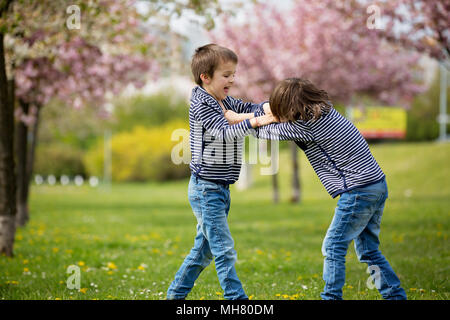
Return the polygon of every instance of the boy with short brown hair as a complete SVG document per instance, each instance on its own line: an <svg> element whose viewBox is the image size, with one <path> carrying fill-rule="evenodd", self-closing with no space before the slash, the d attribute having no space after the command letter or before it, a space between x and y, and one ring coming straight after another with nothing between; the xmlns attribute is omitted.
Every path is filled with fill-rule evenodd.
<svg viewBox="0 0 450 320"><path fill-rule="evenodd" d="M178 271L167 292L167 299L184 299L191 290L200 273L214 258L217 274L226 299L248 299L237 276L235 265L237 255L234 249L234 242L229 229L227 219L230 207L230 194L229 185L235 182L239 176L242 158L242 147L244 137L249 134L253 128L273 122L273 117L269 115L253 117L263 113L263 104L244 103L227 95L233 84L238 59L235 53L229 49L213 44L198 48L193 57L191 65L193 75L198 86L192 90L189 113L190 133L190 142L192 157L190 168L192 173L188 189L188 198L197 220L197 232L193 247ZM230 125L223 115L230 110L237 113L244 113L248 115L245 120L235 125Z"/></svg>

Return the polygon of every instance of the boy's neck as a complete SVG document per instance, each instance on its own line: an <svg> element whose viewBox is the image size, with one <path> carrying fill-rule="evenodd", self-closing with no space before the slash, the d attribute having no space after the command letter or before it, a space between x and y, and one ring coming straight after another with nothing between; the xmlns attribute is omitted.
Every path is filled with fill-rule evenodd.
<svg viewBox="0 0 450 320"><path fill-rule="evenodd" d="M219 105L223 110L225 112L226 109L225 108L222 102L222 100L216 99L218 98L213 95L215 94L213 94L206 88L202 85L199 85L202 89L206 91L213 99L217 101Z"/></svg>
<svg viewBox="0 0 450 320"><path fill-rule="evenodd" d="M209 91L207 87L206 89L205 87L201 85L199 86L203 88L201 89L203 89L212 97L217 101L218 101L220 104L222 100L218 99L210 90Z"/></svg>

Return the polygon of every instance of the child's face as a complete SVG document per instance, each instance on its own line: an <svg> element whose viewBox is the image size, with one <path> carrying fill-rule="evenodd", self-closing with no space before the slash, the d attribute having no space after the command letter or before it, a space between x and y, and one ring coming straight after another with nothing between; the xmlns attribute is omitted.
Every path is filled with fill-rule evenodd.
<svg viewBox="0 0 450 320"><path fill-rule="evenodd" d="M212 78L206 75L202 75L203 88L217 100L220 101L226 98L228 94L229 90L233 86L236 69L236 63L230 61L226 62L221 62L216 70L215 70Z"/></svg>

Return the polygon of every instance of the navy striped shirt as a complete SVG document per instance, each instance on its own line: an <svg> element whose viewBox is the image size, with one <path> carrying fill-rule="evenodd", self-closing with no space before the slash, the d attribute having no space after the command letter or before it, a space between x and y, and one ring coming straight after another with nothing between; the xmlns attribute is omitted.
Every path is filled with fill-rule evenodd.
<svg viewBox="0 0 450 320"><path fill-rule="evenodd" d="M189 114L191 158L190 166L191 172L195 175L201 178L224 184L232 184L238 180L241 168L244 137L254 131L248 119L237 124L233 125L229 125L219 104L206 90L197 85L192 91ZM237 113L253 113L258 112L263 115L262 104L246 103L232 97L228 96L222 101L225 109L233 111Z"/></svg>
<svg viewBox="0 0 450 320"><path fill-rule="evenodd" d="M297 145L303 149L310 163L327 191L333 198L342 193L355 188L371 184L384 179L385 175L371 153L368 144L355 126L333 108L326 112L322 107L323 113L319 119L307 121L298 120L294 122L275 123L257 128L254 135L258 138L274 140L294 140ZM254 115L260 115L264 112L259 111Z"/></svg>

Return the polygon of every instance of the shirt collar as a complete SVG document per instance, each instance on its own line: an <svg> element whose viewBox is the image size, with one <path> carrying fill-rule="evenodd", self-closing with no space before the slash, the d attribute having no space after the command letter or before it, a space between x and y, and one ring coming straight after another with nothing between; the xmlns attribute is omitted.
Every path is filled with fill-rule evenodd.
<svg viewBox="0 0 450 320"><path fill-rule="evenodd" d="M203 87L199 86L196 86L192 91L192 96L198 98L219 111L221 113L223 113L223 110L216 99L206 91Z"/></svg>

